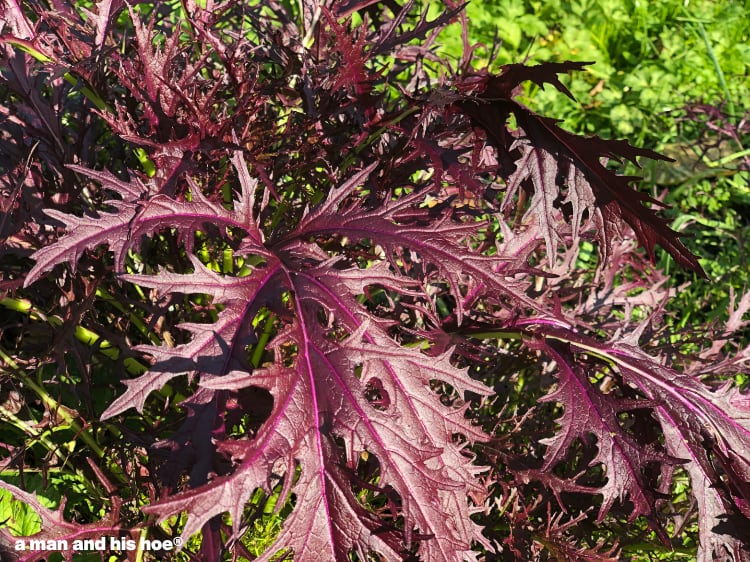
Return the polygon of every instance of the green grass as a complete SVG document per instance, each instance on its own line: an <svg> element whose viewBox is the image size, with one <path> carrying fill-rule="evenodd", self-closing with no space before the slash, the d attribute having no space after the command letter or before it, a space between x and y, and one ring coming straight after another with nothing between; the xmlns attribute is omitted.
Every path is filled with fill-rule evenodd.
<svg viewBox="0 0 750 562"><path fill-rule="evenodd" d="M628 0L510 0L499 2L473 0L467 8L470 25L470 39L491 45L496 32L502 43L492 62L481 51L474 64L481 66L490 63L495 68L507 63L575 60L596 62L587 72L572 78L570 86L580 103L576 104L552 91L529 90L529 101L533 108L565 119L567 126L579 132L592 132L608 137L627 135L634 143L654 147L676 133L665 113L677 111L688 102L698 100L709 102L727 101L735 109L750 106L750 82L746 79L750 62L750 21L741 2L700 0L686 4L681 0L667 0L659 3ZM454 31L444 41L444 52L456 57L461 49L460 36Z"/></svg>

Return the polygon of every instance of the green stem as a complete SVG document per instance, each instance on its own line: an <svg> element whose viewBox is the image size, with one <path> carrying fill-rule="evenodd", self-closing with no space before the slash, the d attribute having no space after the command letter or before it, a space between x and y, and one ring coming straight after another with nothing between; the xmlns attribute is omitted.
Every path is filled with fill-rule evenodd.
<svg viewBox="0 0 750 562"><path fill-rule="evenodd" d="M723 166L735 160L738 160L747 156L750 155L750 149L745 149L723 157L718 160L714 161L708 161L704 163L711 168Z"/></svg>
<svg viewBox="0 0 750 562"><path fill-rule="evenodd" d="M43 387L25 373L11 357L6 353L4 349L0 348L0 357L13 371L15 376L27 387L36 393L50 412L52 412L71 428L76 438L80 438L100 460L104 457L105 453L96 441L83 427L67 408L49 395ZM120 483L127 483L128 480L120 467L109 463L110 471ZM56 451L57 447L52 443L43 439L43 435L37 436L44 445L52 451ZM68 444L68 450L72 453L72 445Z"/></svg>
<svg viewBox="0 0 750 562"><path fill-rule="evenodd" d="M697 22L699 33L705 44L709 57L711 60L724 95L727 102L727 109L732 117L735 113L735 107L733 102L722 70L719 62L713 50L703 24L703 22L699 21Z"/></svg>
<svg viewBox="0 0 750 562"><path fill-rule="evenodd" d="M607 363L611 366L615 366L621 362L617 357L599 349L587 345L564 337L550 334L544 334L544 338L564 342L601 360ZM496 331L480 332L468 334L471 337L479 339L522 339L523 336L521 331L509 330L498 330Z"/></svg>
<svg viewBox="0 0 750 562"><path fill-rule="evenodd" d="M48 316L40 310L32 305L27 299L11 298L5 298L0 300L0 304L6 308L28 315L32 320L45 321L51 326L57 328L63 325L62 319L56 316ZM107 357L116 361L119 357L119 350L112 343L90 330L78 324L74 330L74 334L78 340L92 347L97 347L100 352ZM135 375L139 375L144 373L148 370L147 367L135 359L130 357L123 360L124 365L130 374ZM142 329L146 329L145 324ZM154 343L159 343L158 340Z"/></svg>
<svg viewBox="0 0 750 562"><path fill-rule="evenodd" d="M47 436L47 432L38 432L36 428L37 424L35 420L29 421L25 421L21 419L2 405L0 405L0 418L21 430L23 433L40 442L64 464L64 459L59 452L59 446L49 440ZM68 452L72 452L72 448L69 442L67 445Z"/></svg>
<svg viewBox="0 0 750 562"><path fill-rule="evenodd" d="M274 330L274 322L276 318L276 313L270 313L266 319L263 331L253 351L253 354L251 358L251 363L255 369L259 366L266 346L272 335Z"/></svg>
<svg viewBox="0 0 750 562"><path fill-rule="evenodd" d="M18 478L23 474L39 474L60 473L64 473L66 469L60 466L46 466L42 468L25 467L23 470L17 469L8 469L0 471L0 478Z"/></svg>
<svg viewBox="0 0 750 562"><path fill-rule="evenodd" d="M149 333L148 328L141 318L131 312L126 310L124 306L117 300L104 290L97 288L96 293L97 297L111 305L124 315L128 316L130 321L139 331L142 335L149 338L154 345L160 345L161 342L155 333Z"/></svg>
<svg viewBox="0 0 750 562"><path fill-rule="evenodd" d="M138 548L136 552L135 562L143 562L144 552L140 545L141 545L147 534L147 528L143 527L140 532L138 544Z"/></svg>
<svg viewBox="0 0 750 562"><path fill-rule="evenodd" d="M617 368L620 366L624 366L632 370L638 370L637 368L629 364L621 358L600 349L560 336L545 334L544 338L560 341L566 343L575 348L601 360L608 364L610 367Z"/></svg>
<svg viewBox="0 0 750 562"><path fill-rule="evenodd" d="M494 331L471 333L466 335L473 338L478 339L510 339L517 340L522 339L522 333L517 330L494 330Z"/></svg>
<svg viewBox="0 0 750 562"><path fill-rule="evenodd" d="M104 451L98 444L83 428L69 411L47 393L45 389L25 373L5 351L4 349L0 348L0 357L14 372L15 376L21 380L23 384L35 392L49 410L59 417L88 445L98 458L104 457Z"/></svg>
<svg viewBox="0 0 750 562"><path fill-rule="evenodd" d="M6 39L5 42L25 52L37 60L44 63L55 63L64 67L62 63L51 58L29 45L12 39ZM81 93L95 105L100 111L104 111L110 113L114 113L114 110L105 103L101 96L88 86L83 85L80 89ZM67 70L63 76L65 80L73 86L78 86L79 80Z"/></svg>

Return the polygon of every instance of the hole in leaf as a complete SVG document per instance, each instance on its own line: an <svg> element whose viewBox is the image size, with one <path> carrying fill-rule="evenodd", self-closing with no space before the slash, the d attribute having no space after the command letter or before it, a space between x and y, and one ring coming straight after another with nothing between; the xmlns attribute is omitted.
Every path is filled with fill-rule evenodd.
<svg viewBox="0 0 750 562"><path fill-rule="evenodd" d="M390 406L390 397L379 379L371 379L367 384L365 388L364 394L369 403L378 410L383 411L387 410Z"/></svg>
<svg viewBox="0 0 750 562"><path fill-rule="evenodd" d="M225 416L225 422L229 436L238 438L255 436L262 425L268 418L272 412L274 401L273 395L267 390L259 387L252 386L238 390L227 403L227 410Z"/></svg>

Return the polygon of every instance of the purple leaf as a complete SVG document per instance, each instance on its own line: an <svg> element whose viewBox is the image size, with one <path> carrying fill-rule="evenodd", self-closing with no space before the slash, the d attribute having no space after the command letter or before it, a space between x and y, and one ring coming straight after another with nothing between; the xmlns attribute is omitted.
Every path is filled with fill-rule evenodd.
<svg viewBox="0 0 750 562"><path fill-rule="evenodd" d="M339 453L330 436L341 436L346 444L346 466L353 470L364 452L378 459L382 486L391 486L400 496L406 521L405 540L409 545L414 530L434 538L419 547L430 560L459 560L471 554L469 539L482 541L478 527L469 521L468 493L480 498L485 492L474 480L482 469L474 466L462 447L448 444L456 432L474 441L485 435L466 421L463 410L443 406L429 383L437 378L460 391L487 394L488 389L451 365L448 354L435 359L398 345L375 323L368 322L366 310L352 296L370 281L367 270L345 270L341 276L325 266L296 275L293 282L296 305L302 316L273 340L277 359L285 348L297 348L297 355L291 368L279 364L249 373L213 373L201 383L211 389L237 390L245 384L265 388L274 396L274 409L258 435L250 442L224 442L218 449L229 452L239 465L231 476L218 478L204 486L146 508L162 518L186 509L190 514L184 533L194 533L212 517L228 510L238 524L243 504L223 498L248 498L258 486L271 493L272 467L284 466L284 487L296 496L295 507L275 545L292 548L298 557L317 556L335 560L354 548L371 548L388 556L399 542L371 533L381 525L363 512L344 477ZM351 335L339 343L328 335L332 327L319 324L318 308L325 307ZM167 291L180 289L173 277L148 282ZM376 380L383 396L374 402L367 398L368 388ZM290 483L297 466L301 472L298 482ZM393 277L380 275L373 278L391 282ZM193 287L193 279L187 279L183 288ZM222 302L230 302L222 288Z"/></svg>
<svg viewBox="0 0 750 562"><path fill-rule="evenodd" d="M568 450L576 438L588 443L590 433L596 437L597 454L589 465L601 463L605 470L606 484L597 490L604 498L596 521L601 522L616 500L624 501L627 496L633 504L630 520L640 515L648 515L651 520L655 519L654 507L655 497L644 477L644 468L650 463L675 463L679 461L640 443L622 428L617 416L620 412L654 406L647 401L617 401L608 395L600 392L591 385L585 372L575 364L574 358L549 344L543 348L557 364L559 381L557 389L544 397L542 401L556 401L564 405L564 414L558 421L560 429L554 437L541 442L547 446L543 471L551 470L558 462L564 461Z"/></svg>
<svg viewBox="0 0 750 562"><path fill-rule="evenodd" d="M677 461L688 472L700 512L701 560L715 559L726 551L740 553L750 498L750 462L743 452L750 449L750 400L729 383L713 390L694 377L673 371L631 345L616 341L606 345L579 335L545 327L535 329L550 341L568 343L572 352L592 354L612 364L622 376L624 382L642 393L645 399L617 404L590 384L587 377L575 374L572 355L563 356L556 348L559 343L543 345L560 367L560 387L544 399L561 402L565 409L560 432L547 442L546 465L551 466L561 459L573 439L590 431L597 435L599 451L597 459L606 466L608 482L600 491L605 497L599 520L615 498L627 493L635 508L634 514L649 513L654 501L641 476L648 463L660 463L664 487L669 488L669 465ZM625 433L613 417L615 413L634 408L646 408L653 411L664 435L664 453L653 451L651 446L636 446L632 437ZM707 487L705 483L721 481L720 473L727 478L722 484Z"/></svg>
<svg viewBox="0 0 750 562"><path fill-rule="evenodd" d="M78 217L48 208L44 213L65 224L68 234L56 242L39 250L32 256L37 262L26 276L25 286L29 286L57 264L69 263L74 270L79 259L85 250L106 244L114 254L117 271L124 271L126 254L130 250L139 248L142 237L149 235L171 223L174 217L180 216L178 231L188 249L192 248L194 231L202 229L207 223L225 228L234 227L246 229L250 236L248 248L257 248L258 253L264 253L260 243L260 233L252 216L247 216L254 196L244 190L252 191L256 185L246 177L246 169L240 156L233 161L239 166L243 190L235 210L227 210L221 205L210 201L203 196L198 186L191 182L192 201L178 201L168 196L158 193L139 201L131 198L141 184L137 182L126 183L105 172L85 171L79 167L73 167L78 171L100 181L105 188L128 198L124 201L110 200L106 202L117 209L117 213L101 212L98 218L88 216Z"/></svg>
<svg viewBox="0 0 750 562"><path fill-rule="evenodd" d="M125 4L124 0L100 0L96 5L96 12L84 9L89 18L88 23L96 28L96 34L94 40L94 44L96 48L100 49L104 46L104 42L110 28L112 22L117 16Z"/></svg>
<svg viewBox="0 0 750 562"><path fill-rule="evenodd" d="M500 75L481 74L467 78L462 88L466 90L466 99L456 102L457 107L471 118L474 124L484 130L494 146L503 153L520 147L524 155L513 170L506 171L508 185L515 191L524 181L534 193L531 208L538 207L537 216L551 255L556 250L557 238L554 229L559 212L555 203L560 198L574 207L574 219L579 220L584 210L600 214L598 236L603 245L603 256L606 261L613 240L619 231L618 222L623 221L630 225L652 258L655 245L660 244L683 266L703 274L697 259L685 248L674 231L668 228L666 220L643 204L661 205L658 201L630 187L637 178L618 175L605 167L601 159L626 159L635 163L639 155L655 159L668 159L652 151L635 148L624 141L604 141L598 137L586 138L565 131L558 127L555 120L539 116L513 99L522 81L530 80L540 85L550 83L569 96L570 92L559 81L556 74L582 68L586 63L547 63L533 67L506 65ZM512 114L515 118L521 131L507 131L505 125ZM513 196L510 190L505 198Z"/></svg>

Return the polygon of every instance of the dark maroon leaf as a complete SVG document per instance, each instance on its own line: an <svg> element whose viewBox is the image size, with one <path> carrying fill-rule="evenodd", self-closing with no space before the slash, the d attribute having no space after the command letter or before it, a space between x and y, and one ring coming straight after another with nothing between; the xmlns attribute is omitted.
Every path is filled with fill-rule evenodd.
<svg viewBox="0 0 750 562"><path fill-rule="evenodd" d="M648 150L634 148L625 141L605 141L599 137L584 138L558 128L555 120L539 116L513 99L523 81L532 81L539 85L551 84L567 95L572 96L556 74L583 68L587 63L546 63L532 68L508 64L498 76L486 74L466 78L462 87L467 98L457 102L457 106L470 117L475 125L482 128L498 151L521 150L522 158L515 163L515 169L505 171L509 188L505 199L513 196L523 183L534 192L529 211L535 211L552 256L557 246L556 227L559 201L573 205L573 228L577 230L584 212L594 214L605 261L609 255L613 239L617 238L622 220L635 231L639 241L653 259L654 246L660 243L682 266L704 274L697 260L681 243L676 233L667 226L668 222L643 204L660 205L658 201L634 189L632 185L638 178L619 175L607 168L603 160L624 158L634 163L639 156L663 160L667 158ZM510 132L505 128L511 115L515 117L519 130Z"/></svg>

